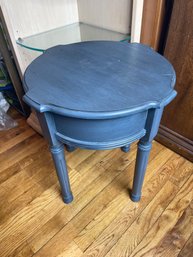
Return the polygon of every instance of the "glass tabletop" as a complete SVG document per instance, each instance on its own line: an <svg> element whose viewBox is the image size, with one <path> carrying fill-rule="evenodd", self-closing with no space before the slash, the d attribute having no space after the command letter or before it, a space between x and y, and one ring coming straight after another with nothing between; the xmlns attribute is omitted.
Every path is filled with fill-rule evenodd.
<svg viewBox="0 0 193 257"><path fill-rule="evenodd" d="M123 41L130 41L130 35L117 32L105 29L91 25L83 23L74 23L69 25L68 25L48 31L34 35L24 38L20 38L15 42L21 46L36 51L43 52L47 49L56 45L61 45L68 44L85 41L100 40Z"/></svg>

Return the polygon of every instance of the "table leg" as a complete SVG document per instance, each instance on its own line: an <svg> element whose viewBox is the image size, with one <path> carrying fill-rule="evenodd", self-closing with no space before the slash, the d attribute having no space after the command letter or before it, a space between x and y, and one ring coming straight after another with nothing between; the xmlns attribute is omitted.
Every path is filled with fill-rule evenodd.
<svg viewBox="0 0 193 257"><path fill-rule="evenodd" d="M72 202L73 198L73 197L70 186L68 174L66 163L64 156L64 148L62 144L58 146L51 146L50 149L54 162L57 174L61 188L62 192L62 197L64 201L64 203L68 204L68 203Z"/></svg>
<svg viewBox="0 0 193 257"><path fill-rule="evenodd" d="M138 144L137 158L136 161L134 178L132 191L130 196L132 201L136 202L140 200L141 196L141 192L144 178L147 165L148 161L149 154L152 146L152 143L148 142L144 142L140 140Z"/></svg>
<svg viewBox="0 0 193 257"><path fill-rule="evenodd" d="M68 203L72 202L73 198L72 192L71 192L68 174L65 158L64 153L64 147L62 143L56 138L56 130L54 121L53 117L51 113L41 113L37 112L37 114L44 136L47 140L49 143L52 156L55 166L57 174L61 188L63 201L68 204Z"/></svg>
<svg viewBox="0 0 193 257"><path fill-rule="evenodd" d="M121 148L122 151L126 153L129 152L130 148L130 147L129 143L128 145L126 145L122 147Z"/></svg>
<svg viewBox="0 0 193 257"><path fill-rule="evenodd" d="M76 150L76 147L69 145L65 144L66 149L68 152L72 152Z"/></svg>
<svg viewBox="0 0 193 257"><path fill-rule="evenodd" d="M141 196L141 192L144 178L150 152L152 145L152 141L155 136L157 133L162 115L163 109L164 108L159 108L161 109L150 109L148 112L145 128L146 129L146 133L144 137L140 139L139 143L138 144L138 148L136 161L134 178L132 191L130 196L132 201L136 202L140 200Z"/></svg>

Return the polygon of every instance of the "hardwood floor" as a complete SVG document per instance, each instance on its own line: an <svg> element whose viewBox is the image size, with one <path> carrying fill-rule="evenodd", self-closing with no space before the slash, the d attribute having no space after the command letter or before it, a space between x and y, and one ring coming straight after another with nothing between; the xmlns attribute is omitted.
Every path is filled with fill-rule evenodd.
<svg viewBox="0 0 193 257"><path fill-rule="evenodd" d="M65 205L61 199L59 186L47 145L43 138L31 129L19 114L13 111L12 115L18 120L19 126L9 131L0 132L0 256L27 257L33 256L38 257L89 257L140 257L160 256L167 257L188 257L193 256L193 164L177 154L158 143L154 141L143 189L143 197L139 203L133 203L128 196L128 188L131 188L136 154L136 144L133 144L129 153L125 154L118 149L110 151L91 151L79 149L72 153L66 153L67 161L72 188L75 199L71 205Z"/></svg>

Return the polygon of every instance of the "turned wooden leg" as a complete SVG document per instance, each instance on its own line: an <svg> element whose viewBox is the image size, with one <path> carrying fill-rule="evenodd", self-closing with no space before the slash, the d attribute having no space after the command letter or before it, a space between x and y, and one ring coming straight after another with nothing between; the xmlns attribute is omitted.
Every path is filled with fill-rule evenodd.
<svg viewBox="0 0 193 257"><path fill-rule="evenodd" d="M61 188L62 192L62 196L64 203L68 204L68 203L72 202L73 198L73 197L70 186L68 174L66 163L64 156L64 149L63 145L59 145L55 146L51 146L50 149L54 162L57 174Z"/></svg>
<svg viewBox="0 0 193 257"><path fill-rule="evenodd" d="M163 109L164 108L159 108L161 109L152 109L148 110L148 113L145 127L146 131L146 133L144 137L139 140L138 146L137 157L136 161L134 178L132 191L131 194L131 200L135 202L139 201L141 197L141 192L145 173L148 161L148 159L152 145L152 141L155 136L157 133L162 115Z"/></svg>
<svg viewBox="0 0 193 257"><path fill-rule="evenodd" d="M55 122L53 117L51 113L48 112L42 113L37 112L37 114L44 136L47 140L49 143L52 156L55 166L56 171L59 181L61 188L63 201L67 204L73 201L73 197L70 186L68 173L64 154L64 147L62 143L57 139L56 134Z"/></svg>
<svg viewBox="0 0 193 257"><path fill-rule="evenodd" d="M152 146L152 143L150 142L143 142L141 139L138 144L137 158L136 161L134 178L132 191L130 196L132 201L136 202L140 200L141 196L141 192L145 174L146 169L148 161L149 154Z"/></svg>
<svg viewBox="0 0 193 257"><path fill-rule="evenodd" d="M129 152L130 148L130 147L129 143L128 145L126 145L122 147L121 148L122 151L126 153Z"/></svg>

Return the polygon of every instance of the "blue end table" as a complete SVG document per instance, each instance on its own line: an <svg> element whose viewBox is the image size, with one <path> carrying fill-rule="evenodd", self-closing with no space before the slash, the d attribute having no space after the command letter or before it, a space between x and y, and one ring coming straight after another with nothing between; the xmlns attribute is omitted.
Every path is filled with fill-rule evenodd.
<svg viewBox="0 0 193 257"><path fill-rule="evenodd" d="M48 141L61 187L64 202L69 203L73 201L64 154L64 144L68 150L73 150L77 147L91 149L110 149L119 147L126 153L129 149L130 144L139 139L133 186L130 198L134 201L139 201L149 154L152 146L152 141L157 133L163 109L175 96L177 92L173 89L175 82L175 73L172 66L165 58L146 46L136 43L132 44L108 41L91 41L65 45L60 45L49 49L29 65L24 76L24 85L26 93L24 97L25 102L36 110L44 136Z"/></svg>

